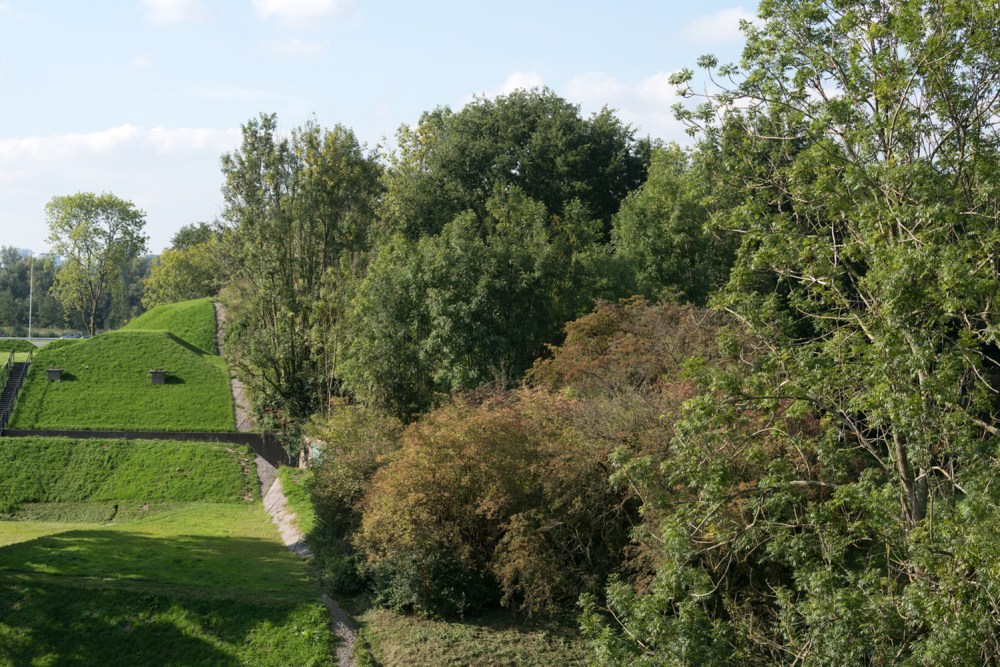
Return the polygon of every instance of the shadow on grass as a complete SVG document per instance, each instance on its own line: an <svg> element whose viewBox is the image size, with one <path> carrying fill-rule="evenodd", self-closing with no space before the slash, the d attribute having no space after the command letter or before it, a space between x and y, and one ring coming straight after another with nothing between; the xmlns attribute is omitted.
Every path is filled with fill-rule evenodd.
<svg viewBox="0 0 1000 667"><path fill-rule="evenodd" d="M146 665L329 664L331 640L323 607L304 573L277 542L255 538L183 535L160 537L117 530L70 530L0 548L0 664L119 665Z"/></svg>

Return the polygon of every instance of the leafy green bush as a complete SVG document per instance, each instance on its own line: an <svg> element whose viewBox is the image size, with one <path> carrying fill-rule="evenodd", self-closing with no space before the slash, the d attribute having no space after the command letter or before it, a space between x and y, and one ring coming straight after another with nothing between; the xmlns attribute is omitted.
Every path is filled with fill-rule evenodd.
<svg viewBox="0 0 1000 667"><path fill-rule="evenodd" d="M607 573L620 562L635 506L608 483L608 448L584 441L563 416L578 408L573 402L544 392L524 391L512 394L500 394L477 406L457 402L438 409L404 431L403 446L375 476L363 503L363 518L356 539L370 569L380 600L394 607L432 614L464 614L499 602L533 612L552 611L573 603L581 591L599 589Z"/></svg>
<svg viewBox="0 0 1000 667"><path fill-rule="evenodd" d="M391 453L398 449L402 425L397 420L361 406L339 405L326 418L313 420L307 431L308 436L319 441L322 447L318 463L314 464L311 488L316 517L320 530L326 538L343 539L360 524L360 512L358 504L367 491L373 476Z"/></svg>

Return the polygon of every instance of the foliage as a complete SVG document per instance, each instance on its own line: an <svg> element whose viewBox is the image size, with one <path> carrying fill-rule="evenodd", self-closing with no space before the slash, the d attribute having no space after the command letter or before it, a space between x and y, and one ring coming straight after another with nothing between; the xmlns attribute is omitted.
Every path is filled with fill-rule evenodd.
<svg viewBox="0 0 1000 667"><path fill-rule="evenodd" d="M233 407L227 368L223 360L163 331L117 331L65 346L40 348L36 353L11 421L11 428L50 429L202 431L234 431ZM159 367L169 372L166 385L151 385L148 372ZM64 369L62 382L47 382L44 372L50 366Z"/></svg>
<svg viewBox="0 0 1000 667"><path fill-rule="evenodd" d="M741 239L730 281L714 302L742 321L746 334L725 343L740 363L705 368L706 392L686 403L665 459L628 458L618 475L643 493L648 570L608 586L605 600L587 599L584 626L603 662L638 664L989 664L998 660L998 610L979 568L996 567L982 540L990 540L996 448L996 322L998 207L994 185L1000 154L996 125L1000 21L994 12L974 2L810 2L775 0L760 3L761 22L743 25L748 37L741 69L702 59L716 82L735 80L734 88L713 91L703 105L679 110L745 189L742 203L713 216L713 224ZM685 95L694 96L690 71L675 77Z"/></svg>
<svg viewBox="0 0 1000 667"><path fill-rule="evenodd" d="M5 246L0 248L0 325L8 335L27 335L29 304L31 308L33 335L41 328L61 328L64 324L63 308L60 302L50 292L57 270L54 260L51 256L34 258L20 256L16 248Z"/></svg>
<svg viewBox="0 0 1000 667"><path fill-rule="evenodd" d="M593 297L601 295L605 255L597 248L595 224L580 207L568 206L568 214L557 226L549 223L545 208L517 188L488 199L483 218L468 210L447 223L438 235L411 242L399 234L382 246L357 290L347 315L347 342L342 369L345 385L356 395L406 419L430 406L438 395L471 389L483 383L513 386L549 342L558 339L563 322L591 307Z"/></svg>
<svg viewBox="0 0 1000 667"><path fill-rule="evenodd" d="M96 334L99 309L104 305L105 292L119 290L122 284L115 280L133 260L145 251L147 238L142 231L145 224L145 214L129 202L110 194L79 193L71 196L54 197L46 206L46 216L49 228L48 240L53 252L63 257L66 262L61 268L51 289L67 313L78 314L89 335Z"/></svg>
<svg viewBox="0 0 1000 667"><path fill-rule="evenodd" d="M373 476L390 454L398 449L402 426L397 420L361 406L340 404L325 417L314 419L306 430L307 435L321 443L317 462L312 469L314 476L311 487L317 522L325 535L340 538L348 536L360 523L359 503L368 490Z"/></svg>
<svg viewBox="0 0 1000 667"><path fill-rule="evenodd" d="M226 282L223 267L221 243L218 237L212 235L207 241L182 248L168 248L154 261L144 286L143 305L148 308L186 300L215 296Z"/></svg>
<svg viewBox="0 0 1000 667"><path fill-rule="evenodd" d="M214 352L216 345L216 321L214 304L211 298L201 298L162 305L147 311L120 328L125 331L168 331L186 342L207 352Z"/></svg>
<svg viewBox="0 0 1000 667"><path fill-rule="evenodd" d="M478 98L456 113L445 107L424 114L415 127L401 126L397 136L399 150L385 176L387 192L381 218L390 231L402 233L411 239L438 234L455 216L469 210L484 218L488 199L515 187L555 216L564 216L571 202L578 202L606 227L625 195L644 181L649 146L634 140L631 130L606 109L588 118L581 118L578 108L548 90L518 90L494 99Z"/></svg>
<svg viewBox="0 0 1000 667"><path fill-rule="evenodd" d="M617 563L629 529L630 507L607 483L606 450L581 440L558 416L574 407L561 399L529 393L515 396L500 396L477 407L457 402L440 408L409 427L403 434L403 447L375 475L362 505L362 523L355 539L367 558L381 600L389 606L431 614L464 614L499 602L531 612L550 611L573 600L580 591L599 587L608 569Z"/></svg>
<svg viewBox="0 0 1000 667"><path fill-rule="evenodd" d="M711 211L720 207L719 179L713 172L715 161L711 152L705 150L685 151L673 144L653 151L647 182L627 196L613 220L612 237L616 255L627 265L626 274L635 278L635 292L654 298L665 291L700 305L728 279L734 244L730 236L708 228Z"/></svg>
<svg viewBox="0 0 1000 667"><path fill-rule="evenodd" d="M278 134L276 117L264 115L245 124L241 148L222 157L226 207L223 216L229 225L224 245L234 301L226 334L236 352L235 361L254 398L259 415L270 415L272 422L295 423L324 406L322 401L336 393L337 369L328 362L337 346L336 329L329 332L333 339L314 335L317 318L327 319L319 300L331 274L351 268L367 247L375 197L379 194L379 167L358 142L353 133L340 125L328 131L311 122L286 137Z"/></svg>

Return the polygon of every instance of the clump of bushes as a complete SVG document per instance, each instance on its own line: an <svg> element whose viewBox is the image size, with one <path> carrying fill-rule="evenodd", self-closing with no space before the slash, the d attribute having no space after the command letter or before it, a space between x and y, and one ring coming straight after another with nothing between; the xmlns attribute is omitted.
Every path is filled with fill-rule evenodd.
<svg viewBox="0 0 1000 667"><path fill-rule="evenodd" d="M476 406L458 400L433 412L403 432L401 448L376 475L362 503L363 517L355 540L370 567L380 600L394 607L432 614L461 614L499 603L532 613L555 610L575 600L581 591L600 587L607 573L620 561L636 507L608 483L608 452L606 444L586 440L565 416L579 408L572 399L525 388L514 393L502 393Z"/></svg>

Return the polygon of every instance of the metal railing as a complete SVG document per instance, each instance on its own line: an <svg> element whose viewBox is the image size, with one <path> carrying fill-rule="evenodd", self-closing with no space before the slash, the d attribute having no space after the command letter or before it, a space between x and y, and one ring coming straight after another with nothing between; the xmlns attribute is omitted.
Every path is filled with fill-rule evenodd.
<svg viewBox="0 0 1000 667"><path fill-rule="evenodd" d="M6 392L9 384L11 400L10 408L4 409L0 409L0 436L4 433L14 409L19 391L24 379L27 375L27 369L20 373L11 381L10 375L13 370L15 353L11 352L5 365L0 373L0 392ZM33 350L29 350L26 362L26 369L29 368L33 360Z"/></svg>

